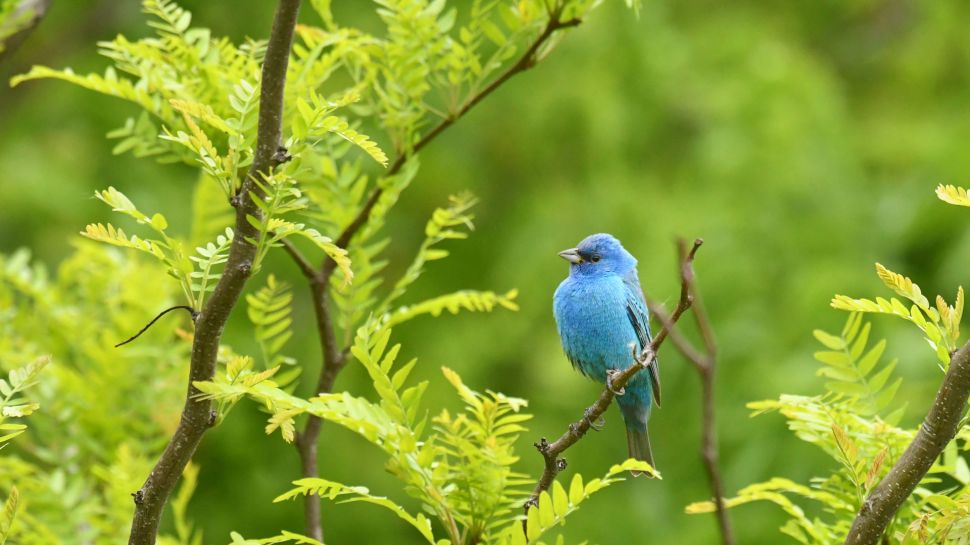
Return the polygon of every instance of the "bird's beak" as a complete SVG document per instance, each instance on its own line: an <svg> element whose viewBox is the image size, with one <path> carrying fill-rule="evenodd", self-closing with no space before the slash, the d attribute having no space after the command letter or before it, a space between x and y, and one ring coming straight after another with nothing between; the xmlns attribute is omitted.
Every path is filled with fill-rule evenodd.
<svg viewBox="0 0 970 545"><path fill-rule="evenodd" d="M572 263L577 264L582 263L583 259L579 252L577 248L571 248L558 253L559 256Z"/></svg>

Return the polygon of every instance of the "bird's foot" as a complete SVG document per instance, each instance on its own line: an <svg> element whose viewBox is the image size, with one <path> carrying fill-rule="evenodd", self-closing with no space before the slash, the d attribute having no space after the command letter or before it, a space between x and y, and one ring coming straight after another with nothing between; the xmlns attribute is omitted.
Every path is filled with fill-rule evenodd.
<svg viewBox="0 0 970 545"><path fill-rule="evenodd" d="M607 370L606 379L606 386L613 394L617 396L621 396L625 394L625 388L615 388L613 381L620 372L614 369Z"/></svg>
<svg viewBox="0 0 970 545"><path fill-rule="evenodd" d="M653 350L648 346L638 353L634 347L633 352L633 356L635 360L641 367L646 368L653 364L654 358Z"/></svg>
<svg viewBox="0 0 970 545"><path fill-rule="evenodd" d="M591 419L592 413L591 409L587 408L584 412L584 418L592 430L597 431L602 430L605 425L605 418L601 415L594 420Z"/></svg>

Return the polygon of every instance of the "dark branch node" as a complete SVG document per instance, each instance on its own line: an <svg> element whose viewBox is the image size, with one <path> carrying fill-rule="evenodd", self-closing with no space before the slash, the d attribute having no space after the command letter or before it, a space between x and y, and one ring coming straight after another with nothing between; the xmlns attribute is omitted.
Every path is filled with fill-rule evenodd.
<svg viewBox="0 0 970 545"><path fill-rule="evenodd" d="M136 505L142 505L144 502L144 490L139 490L131 494L133 500Z"/></svg>
<svg viewBox="0 0 970 545"><path fill-rule="evenodd" d="M292 160L293 156L289 153L287 147L280 145L272 156L272 160L275 166L279 166Z"/></svg>

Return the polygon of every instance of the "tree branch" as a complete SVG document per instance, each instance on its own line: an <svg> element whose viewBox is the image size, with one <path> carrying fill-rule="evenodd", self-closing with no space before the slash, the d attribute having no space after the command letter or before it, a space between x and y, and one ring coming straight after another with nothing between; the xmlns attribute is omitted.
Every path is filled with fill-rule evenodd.
<svg viewBox="0 0 970 545"><path fill-rule="evenodd" d="M735 541L724 501L722 478L719 468L716 434L715 400L714 391L717 348L712 328L696 286L693 268L683 268L682 273L682 300L685 296L693 302L693 313L704 344L704 351L698 350L684 337L679 333L674 324L673 317L667 315L662 308L650 301L648 305L651 311L663 325L663 331L668 332L671 340L677 348L691 363L698 373L702 388L702 434L700 451L712 492L719 529L723 545L733 545ZM690 256L685 243L680 241L679 249L682 263L690 263L684 256ZM696 241L691 253L697 250Z"/></svg>
<svg viewBox="0 0 970 545"><path fill-rule="evenodd" d="M525 505L526 510L537 503L540 494L549 489L556 477L566 466L566 460L559 457L566 450L583 438L592 426L606 411L614 399L616 391L620 391L641 370L655 364L657 351L668 335L670 328L693 303L691 284L693 276L693 261L697 250L704 241L697 239L688 253L682 240L680 244L682 249L680 263L681 285L681 297L675 310L661 330L648 347L635 357L634 363L622 371L611 376L610 382L595 402L584 411L584 416L578 421L569 425L567 431L550 444L543 436L535 446L544 459L544 470L535 487L532 495Z"/></svg>
<svg viewBox="0 0 970 545"><path fill-rule="evenodd" d="M257 229L247 220L247 216L261 217L261 212L250 195L259 195L259 186L252 181L271 172L278 164L274 157L281 141L283 100L286 74L300 0L279 0L262 68L257 144L252 165L234 201L236 206L235 234L224 271L209 300L198 317L193 342L187 396L179 424L172 438L141 489L134 494L135 510L129 541L129 545L151 545L155 542L162 511L171 492L206 431L214 420L210 401L198 398L193 382L211 380L214 374L219 343L225 325L251 273L256 248L246 240L258 237Z"/></svg>
<svg viewBox="0 0 970 545"><path fill-rule="evenodd" d="M310 283L323 358L323 362L315 393L328 393L332 391L336 378L346 364L347 352L337 346L329 305L329 281L337 264L327 256L317 272L297 248L284 239L284 247ZM387 177L397 174L411 158L481 101L517 73L527 70L535 64L537 51L558 29L580 25L580 19L561 21L558 17L559 13L553 13L543 30L536 39L516 62L481 91L467 101L450 117L442 121L423 136L410 151L399 156L385 173ZM314 416L309 416L303 431L299 434L295 442L301 461L301 473L303 477L317 477L317 462L318 442L322 421ZM353 237L367 222L384 190L377 186L371 192L360 211L334 242L340 247L347 248ZM319 498L308 494L304 499L304 510L307 535L321 541L323 537Z"/></svg>
<svg viewBox="0 0 970 545"><path fill-rule="evenodd" d="M318 275L317 269L299 250L291 241L284 237L281 241L285 250L291 257L300 269L302 273L308 280L313 281Z"/></svg>
<svg viewBox="0 0 970 545"><path fill-rule="evenodd" d="M970 341L952 355L950 365L934 401L916 436L896 464L864 501L845 540L845 545L874 545L880 540L898 509L911 494L949 442L953 440L959 428L959 424L970 393Z"/></svg>
<svg viewBox="0 0 970 545"><path fill-rule="evenodd" d="M310 278L310 287L323 359L322 366L314 394L331 392L337 376L346 364L346 354L338 349L327 296L328 282L316 274ZM298 434L295 444L301 461L301 476L306 477L316 477L318 473L317 455L318 451L318 439L323 421L319 417L310 415L302 432ZM305 526L307 535L319 541L323 541L323 534L319 496L307 495L304 499Z"/></svg>
<svg viewBox="0 0 970 545"><path fill-rule="evenodd" d="M401 170L407 161L454 123L513 76L535 66L538 49L559 29L578 26L582 22L580 19L560 20L558 13L552 13L549 20L543 30L536 39L517 61L480 92L466 101L452 116L443 120L420 139L409 152L403 153L396 159L387 172L385 176L393 176ZM383 188L377 187L372 192L358 214L337 238L336 244L345 249L352 238L367 221L373 209L383 192ZM332 272L335 263L329 259L324 263L324 269L328 269Z"/></svg>
<svg viewBox="0 0 970 545"><path fill-rule="evenodd" d="M50 8L51 0L21 0L10 16L5 20L0 20L0 62L13 53L39 24Z"/></svg>

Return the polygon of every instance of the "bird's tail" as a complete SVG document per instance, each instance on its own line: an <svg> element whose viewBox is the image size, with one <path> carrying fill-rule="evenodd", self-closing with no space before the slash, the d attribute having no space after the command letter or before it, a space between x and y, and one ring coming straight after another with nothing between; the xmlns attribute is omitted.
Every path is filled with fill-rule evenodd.
<svg viewBox="0 0 970 545"><path fill-rule="evenodd" d="M645 425L642 429L638 429L629 427L626 428L628 444L629 457L646 462L655 468L648 431ZM640 475L640 472L633 472L634 476Z"/></svg>

